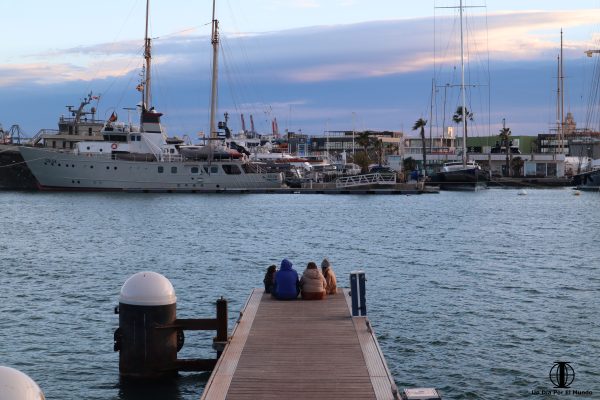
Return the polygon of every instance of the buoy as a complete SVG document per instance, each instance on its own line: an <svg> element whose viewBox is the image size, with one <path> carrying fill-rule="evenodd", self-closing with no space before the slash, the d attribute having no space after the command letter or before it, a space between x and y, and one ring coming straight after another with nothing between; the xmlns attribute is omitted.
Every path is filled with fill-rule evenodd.
<svg viewBox="0 0 600 400"><path fill-rule="evenodd" d="M44 400L45 397L42 391L36 383L27 375L15 369L8 367L0 366L0 400Z"/></svg>
<svg viewBox="0 0 600 400"><path fill-rule="evenodd" d="M582 193L578 190L577 190L573 192L573 195L578 196Z"/></svg>
<svg viewBox="0 0 600 400"><path fill-rule="evenodd" d="M528 194L526 190L522 189L518 191L518 195L523 196L523 195L527 195Z"/></svg>

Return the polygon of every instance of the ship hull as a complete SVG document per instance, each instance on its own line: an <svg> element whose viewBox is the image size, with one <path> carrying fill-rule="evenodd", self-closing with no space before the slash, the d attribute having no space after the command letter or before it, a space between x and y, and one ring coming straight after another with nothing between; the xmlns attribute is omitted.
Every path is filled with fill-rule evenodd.
<svg viewBox="0 0 600 400"><path fill-rule="evenodd" d="M0 190L33 190L37 189L37 181L26 164L19 150L19 146L7 145L0 145Z"/></svg>
<svg viewBox="0 0 600 400"><path fill-rule="evenodd" d="M39 183L39 188L43 190L122 191L167 191L171 192L208 191L234 189L257 189L282 187L283 178L281 173L253 173L250 166L234 160L213 162L177 161L134 161L115 159L109 155L87 155L44 149L22 148L21 153L31 171Z"/></svg>
<svg viewBox="0 0 600 400"><path fill-rule="evenodd" d="M600 170L591 171L573 176L573 183L577 189L587 191L600 191Z"/></svg>
<svg viewBox="0 0 600 400"><path fill-rule="evenodd" d="M447 190L478 190L486 187L489 180L488 174L478 168L469 168L453 171L442 171L432 175L428 183L433 185L440 186L440 189Z"/></svg>

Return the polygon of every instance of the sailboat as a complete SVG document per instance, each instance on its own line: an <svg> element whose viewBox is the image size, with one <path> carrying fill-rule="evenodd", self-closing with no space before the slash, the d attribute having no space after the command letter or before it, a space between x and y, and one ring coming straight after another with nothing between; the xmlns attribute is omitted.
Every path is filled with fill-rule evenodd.
<svg viewBox="0 0 600 400"><path fill-rule="evenodd" d="M489 178L489 174L482 170L480 166L474 161L469 161L466 144L468 111L466 106L465 85L465 68L463 23L464 17L463 13L464 9L463 0L460 0L459 6L460 22L460 54L461 66L460 70L461 74L460 92L461 104L459 108L461 113L462 135L462 161L458 162L449 162L444 164L439 172L431 176L430 183L440 186L441 189L460 190L475 190L479 188L485 187Z"/></svg>
<svg viewBox="0 0 600 400"><path fill-rule="evenodd" d="M252 162L245 157L218 157L216 118L217 103L218 48L219 44L218 21L215 17L216 1L213 0L212 26L213 66L212 74L210 124L211 139L205 149L207 156L203 157L181 150L190 148L168 139L161 123L162 114L151 105L151 40L148 34L148 24L150 4L147 0L143 81L136 88L142 92L141 114L139 126L119 121L114 112L106 122L101 131L104 141L84 141L77 143L72 151L26 147L20 148L20 152L39 184L41 190L86 190L195 192L234 189L262 189L283 187L283 177L281 173L267 172L261 164Z"/></svg>

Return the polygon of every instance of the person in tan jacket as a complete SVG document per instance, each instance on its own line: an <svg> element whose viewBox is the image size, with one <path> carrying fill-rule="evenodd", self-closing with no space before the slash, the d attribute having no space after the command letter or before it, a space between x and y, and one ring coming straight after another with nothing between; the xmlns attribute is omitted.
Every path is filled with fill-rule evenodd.
<svg viewBox="0 0 600 400"><path fill-rule="evenodd" d="M324 298L326 294L326 283L325 279L315 263L311 261L307 266L301 277L300 282L301 293L302 299L309 300L320 300Z"/></svg>
<svg viewBox="0 0 600 400"><path fill-rule="evenodd" d="M326 283L326 292L328 295L337 294L337 282L335 274L332 269L330 263L327 258L324 258L321 264L322 269L322 273L325 279Z"/></svg>

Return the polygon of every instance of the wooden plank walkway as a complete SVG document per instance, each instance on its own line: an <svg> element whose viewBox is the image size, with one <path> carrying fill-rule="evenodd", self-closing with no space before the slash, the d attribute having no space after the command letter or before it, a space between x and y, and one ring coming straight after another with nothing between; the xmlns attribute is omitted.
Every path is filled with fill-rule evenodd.
<svg viewBox="0 0 600 400"><path fill-rule="evenodd" d="M378 344L366 317L351 317L347 290L322 301L275 301L261 289L255 289L250 296L233 331L230 341L220 358L206 386L202 399L210 400L235 399L397 399L397 391Z"/></svg>

